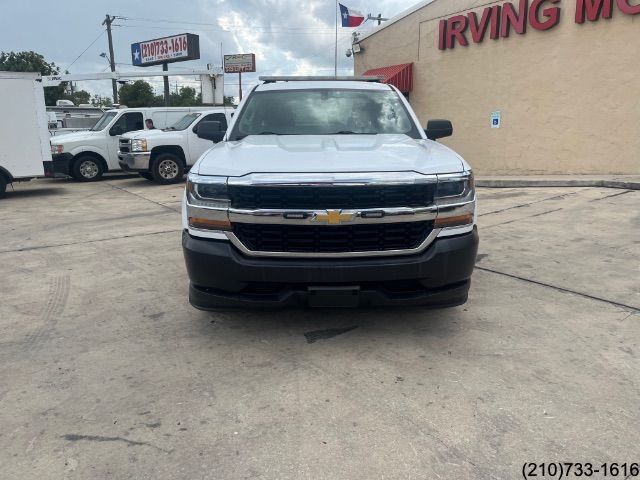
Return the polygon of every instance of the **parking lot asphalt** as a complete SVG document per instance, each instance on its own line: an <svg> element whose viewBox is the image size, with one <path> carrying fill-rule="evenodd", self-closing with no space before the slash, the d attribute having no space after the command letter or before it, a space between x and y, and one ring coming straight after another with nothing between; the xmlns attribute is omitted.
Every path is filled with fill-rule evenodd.
<svg viewBox="0 0 640 480"><path fill-rule="evenodd" d="M405 309L248 311L209 313L194 310L187 301L187 278L181 253L180 201L183 185L157 186L137 177L113 177L91 185L57 179L18 184L0 203L0 479L438 479L520 479L523 462L639 462L640 412L640 191L587 188L479 189L481 243L468 304L448 310Z"/></svg>

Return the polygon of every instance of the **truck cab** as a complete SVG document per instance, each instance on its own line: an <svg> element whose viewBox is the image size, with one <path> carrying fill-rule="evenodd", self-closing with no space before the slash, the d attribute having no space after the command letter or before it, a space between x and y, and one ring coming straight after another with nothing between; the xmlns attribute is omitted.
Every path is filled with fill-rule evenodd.
<svg viewBox="0 0 640 480"><path fill-rule="evenodd" d="M185 115L174 124L166 128L131 132L120 137L118 157L120 169L131 172L137 172L146 179L163 184L172 183L182 181L184 172L189 170L201 155L212 146L211 140L199 138L197 134L200 123L214 121L220 124L222 131L226 131L227 126L230 122L233 114L233 108L219 107L193 111Z"/></svg>
<svg viewBox="0 0 640 480"><path fill-rule="evenodd" d="M51 148L54 170L58 173L66 174L80 181L94 181L100 179L105 172L120 171L118 155L120 137L129 132L144 130L146 121L151 119L155 128L164 128L171 125L188 113L199 109L195 107L165 107L161 108L136 108L114 109L106 111L90 130L56 136L51 139Z"/></svg>
<svg viewBox="0 0 640 480"><path fill-rule="evenodd" d="M405 97L394 87L370 78L329 78L261 77L262 82L243 99L226 133L218 122L202 122L197 135L218 142L199 159L189 173L183 201L183 252L190 281L189 300L194 307L205 310L234 307L312 306L333 307L416 305L450 307L466 303L478 245L475 184L471 167L460 155L435 140L453 134L451 121L431 119L424 130Z"/></svg>

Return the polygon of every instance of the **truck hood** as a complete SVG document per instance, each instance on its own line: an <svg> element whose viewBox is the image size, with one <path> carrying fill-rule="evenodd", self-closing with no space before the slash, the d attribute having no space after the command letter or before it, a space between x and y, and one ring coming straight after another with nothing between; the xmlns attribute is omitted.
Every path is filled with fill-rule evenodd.
<svg viewBox="0 0 640 480"><path fill-rule="evenodd" d="M79 132L73 132L51 137L51 145L65 145L73 143L85 143L97 137L104 138L104 133L100 131L83 131Z"/></svg>
<svg viewBox="0 0 640 480"><path fill-rule="evenodd" d="M132 132L122 135L123 139L124 138L134 139L143 138L148 140L153 139L160 137L164 138L169 135L182 131L165 131L158 129L154 129L152 130L141 130Z"/></svg>
<svg viewBox="0 0 640 480"><path fill-rule="evenodd" d="M242 176L251 173L372 172L395 171L413 171L424 174L440 174L462 172L465 168L465 164L461 157L444 145L428 140L416 140L401 134L378 135L279 135L249 136L240 141L222 142L218 144L201 157L192 170L201 175Z"/></svg>

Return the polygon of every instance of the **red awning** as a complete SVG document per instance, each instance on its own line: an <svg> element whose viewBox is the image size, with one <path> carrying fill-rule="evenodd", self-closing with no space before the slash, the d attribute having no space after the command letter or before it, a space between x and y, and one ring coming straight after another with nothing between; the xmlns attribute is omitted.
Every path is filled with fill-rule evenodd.
<svg viewBox="0 0 640 480"><path fill-rule="evenodd" d="M383 77L383 83L391 84L397 87L401 92L406 93L410 92L412 89L412 63L406 63L408 64L403 64L372 69L363 73L363 76L379 76Z"/></svg>

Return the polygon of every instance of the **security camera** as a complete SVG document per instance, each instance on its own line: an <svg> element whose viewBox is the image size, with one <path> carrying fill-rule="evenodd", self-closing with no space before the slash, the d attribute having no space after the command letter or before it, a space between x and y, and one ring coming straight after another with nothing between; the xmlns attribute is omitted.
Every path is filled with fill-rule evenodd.
<svg viewBox="0 0 640 480"><path fill-rule="evenodd" d="M353 53L351 49L347 49L345 53L346 57L351 57Z"/></svg>

